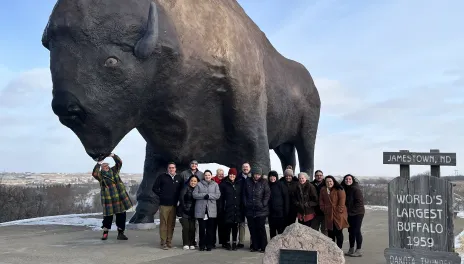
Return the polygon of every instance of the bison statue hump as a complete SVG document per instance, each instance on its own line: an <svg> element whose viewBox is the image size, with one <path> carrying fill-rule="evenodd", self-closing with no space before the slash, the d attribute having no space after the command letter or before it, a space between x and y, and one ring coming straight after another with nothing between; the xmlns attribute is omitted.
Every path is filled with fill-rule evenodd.
<svg viewBox="0 0 464 264"><path fill-rule="evenodd" d="M53 85L52 109L62 124L71 129L81 141L88 155L96 160L101 160L109 154L127 133L136 128L147 142L143 179L137 194L138 205L131 223L151 223L158 208L158 198L151 190L157 175L165 171L168 161L175 161L178 171L188 168L189 161L195 159L202 163L216 163L239 168L246 160L253 166L260 166L266 173L270 168L269 149L273 149L280 159L283 167L296 164L295 149L298 153L300 169L312 174L314 165L314 149L320 113L320 97L310 74L304 66L279 54L266 37L235 0L206 0L202 1L180 0L58 0L52 12L42 38L42 43L50 52L50 67Z"/></svg>

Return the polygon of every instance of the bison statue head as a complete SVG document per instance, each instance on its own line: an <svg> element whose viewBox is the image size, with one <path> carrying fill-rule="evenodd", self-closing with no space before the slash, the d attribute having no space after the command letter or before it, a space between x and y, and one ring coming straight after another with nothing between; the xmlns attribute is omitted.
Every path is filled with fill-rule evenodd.
<svg viewBox="0 0 464 264"><path fill-rule="evenodd" d="M50 52L50 68L53 85L53 93L52 108L62 124L71 129L79 138L89 156L98 161L104 159L122 139L126 134L139 125L144 109L149 108L152 103L147 98L152 92L157 60L153 54L157 51L159 34L157 7L152 1L136 1L118 0L112 1L90 0L58 0L53 10L43 34L42 43Z"/></svg>

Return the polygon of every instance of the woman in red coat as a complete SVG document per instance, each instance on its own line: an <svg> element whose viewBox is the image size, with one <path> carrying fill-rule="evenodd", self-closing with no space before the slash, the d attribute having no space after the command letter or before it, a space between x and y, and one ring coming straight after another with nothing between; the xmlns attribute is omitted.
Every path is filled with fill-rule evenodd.
<svg viewBox="0 0 464 264"><path fill-rule="evenodd" d="M341 186L334 177L329 175L325 179L325 186L321 188L319 202L320 200L320 209L324 212L326 225L328 232L328 236L335 242L336 242L339 248L342 248L343 240L343 229L348 228L347 213L346 205L345 204L346 196L345 192Z"/></svg>

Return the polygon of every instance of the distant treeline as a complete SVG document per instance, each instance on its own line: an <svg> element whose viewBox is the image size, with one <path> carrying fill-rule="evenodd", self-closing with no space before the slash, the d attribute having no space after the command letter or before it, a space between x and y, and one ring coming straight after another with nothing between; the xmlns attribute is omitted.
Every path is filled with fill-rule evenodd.
<svg viewBox="0 0 464 264"><path fill-rule="evenodd" d="M0 183L0 222L11 221L30 218L65 214L88 213L98 213L102 212L100 197L99 187L98 183L91 184L69 185L45 185L34 187L10 185L5 185ZM386 206L388 201L388 182L392 179L386 178L362 178L360 182L364 197L364 203L367 205L382 205ZM136 203L136 194L138 187L138 183L132 182L126 188L134 204ZM457 184L454 189L454 193L464 197L464 184ZM459 181L464 181L464 175L443 177L448 180L456 182ZM456 206L464 208L464 200L455 200ZM430 175L426 172L421 174L412 176L426 175Z"/></svg>
<svg viewBox="0 0 464 264"><path fill-rule="evenodd" d="M10 185L0 184L0 222L4 222L39 217L68 214L85 213L98 213L102 211L99 188L98 184L72 185L45 185L34 187ZM138 185L132 185L127 190L135 203L135 195Z"/></svg>

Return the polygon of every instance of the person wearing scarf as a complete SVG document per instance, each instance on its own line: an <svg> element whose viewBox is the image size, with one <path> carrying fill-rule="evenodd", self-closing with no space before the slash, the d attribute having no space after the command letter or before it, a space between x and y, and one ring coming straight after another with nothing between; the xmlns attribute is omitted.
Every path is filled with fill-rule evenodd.
<svg viewBox="0 0 464 264"><path fill-rule="evenodd" d="M315 207L318 206L318 200L319 200L315 186L309 182L309 178L308 174L304 172L300 172L298 175L298 179L299 183L297 185L296 191L294 194L294 199L295 205L297 212L297 218L299 223L307 226L311 228L311 223L315 216L316 216L315 211Z"/></svg>
<svg viewBox="0 0 464 264"><path fill-rule="evenodd" d="M99 161L95 166L91 175L100 183L101 193L101 201L103 209L103 217L102 225L103 233L102 240L107 240L108 236L108 232L111 228L113 219L113 215L116 215L116 224L118 231L117 240L129 240L125 234L124 235L126 218L126 211L133 206L132 202L119 175L122 165L122 160L115 154L111 153L109 157L113 158L116 165L110 168L108 163L103 163L103 161Z"/></svg>

